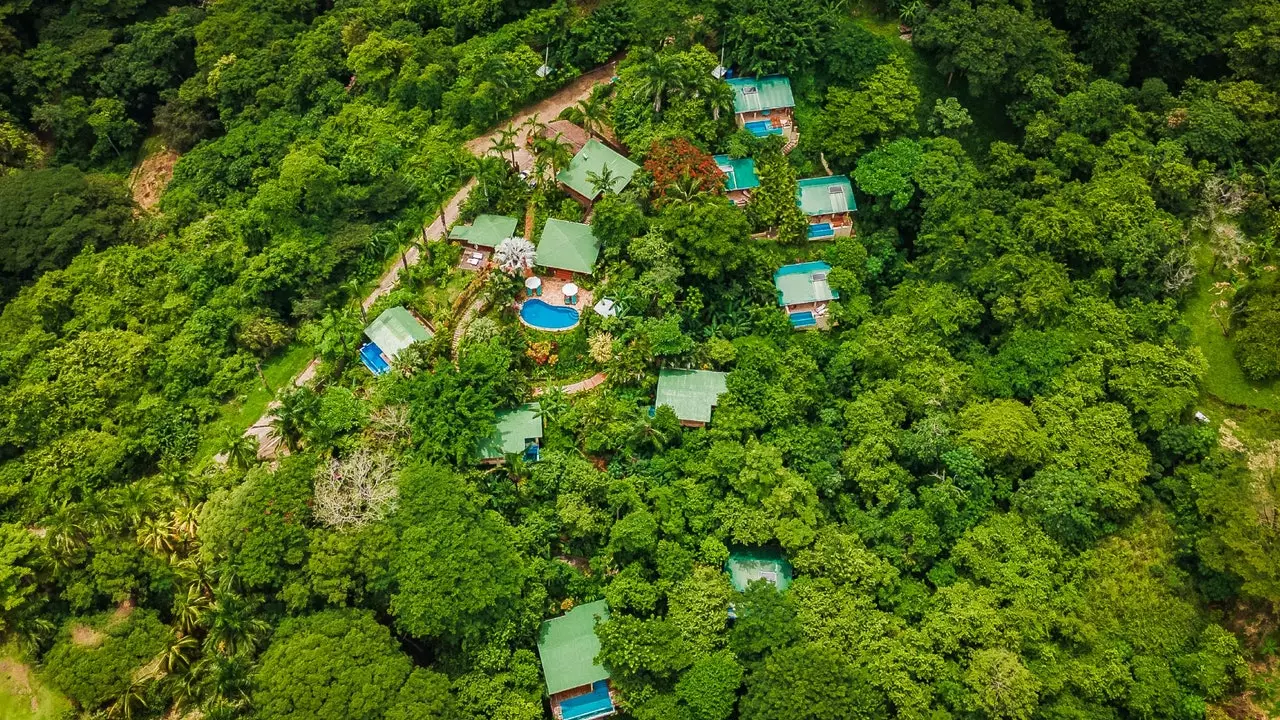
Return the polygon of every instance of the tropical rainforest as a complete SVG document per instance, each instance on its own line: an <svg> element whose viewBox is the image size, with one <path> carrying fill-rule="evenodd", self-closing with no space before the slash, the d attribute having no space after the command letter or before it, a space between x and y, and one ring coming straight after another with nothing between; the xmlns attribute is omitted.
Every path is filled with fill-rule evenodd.
<svg viewBox="0 0 1280 720"><path fill-rule="evenodd" d="M1277 0L555 0L0 0L0 714L7 718L261 718L265 720L534 720L550 716L537 647L540 623L583 603L607 599L611 616L595 628L621 717L642 720L1254 719L1280 716L1280 8ZM444 231L484 213L514 216L533 229L549 218L589 222L603 249L587 289L618 304L559 335L521 325L512 308L524 286L504 273L471 271ZM572 153L541 129L556 118L573 121L643 166L622 192L605 176L590 212L553 181ZM795 142L739 129L721 64L737 76L786 75L794 91ZM783 264L814 259L831 265L829 329L795 332L779 305L771 275ZM795 201L798 178L849 177L858 202L853 235L814 243ZM661 367L727 371L726 388L707 427L684 427L653 395ZM375 378L356 354L367 322L391 306L407 307L435 328ZM499 416L539 393L540 455L481 467L474 456ZM785 593L764 581L736 591L723 569L731 550L772 548L795 568ZM761 182L744 208L728 202L714 154L753 158ZM599 372L605 382L582 393L560 389Z"/></svg>

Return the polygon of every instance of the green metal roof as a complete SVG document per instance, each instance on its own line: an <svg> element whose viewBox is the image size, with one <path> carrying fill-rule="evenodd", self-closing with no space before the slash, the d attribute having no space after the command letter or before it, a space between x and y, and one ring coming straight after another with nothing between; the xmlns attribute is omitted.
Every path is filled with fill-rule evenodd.
<svg viewBox="0 0 1280 720"><path fill-rule="evenodd" d="M779 551L761 548L733 551L724 566L729 575L731 583L738 592L745 592L749 583L758 579L770 580L780 591L785 591L791 584L793 577L791 565Z"/></svg>
<svg viewBox="0 0 1280 720"><path fill-rule="evenodd" d="M619 192L627 186L639 166L597 140L591 138L572 159L568 167L556 175L557 180L586 198L593 200L598 196L589 177L590 173L600 174L606 166L610 169L614 177L610 188L614 193Z"/></svg>
<svg viewBox="0 0 1280 720"><path fill-rule="evenodd" d="M480 458L484 460L498 459L512 453L523 453L529 445L529 441L541 439L543 432L542 421L540 415L540 405L536 403L529 403L512 410L498 412L495 422L495 431L482 445L479 452Z"/></svg>
<svg viewBox="0 0 1280 720"><path fill-rule="evenodd" d="M726 392L726 373L716 371L664 369L660 371L656 393L655 406L669 405L680 420L706 423L710 422L713 408L717 403L719 396Z"/></svg>
<svg viewBox="0 0 1280 720"><path fill-rule="evenodd" d="M774 75L756 78L732 78L727 80L734 92L734 112L739 113L794 107L795 103L789 79L785 76Z"/></svg>
<svg viewBox="0 0 1280 720"><path fill-rule="evenodd" d="M450 239L466 242L479 246L494 248L503 240L514 236L517 223L517 219L512 217L486 214L480 214L470 225L456 226L449 233Z"/></svg>
<svg viewBox="0 0 1280 720"><path fill-rule="evenodd" d="M602 647L594 629L597 619L602 622L608 619L609 613L605 599L577 606L564 615L544 622L539 631L538 650L549 695L590 684L610 677L609 672L595 660Z"/></svg>
<svg viewBox="0 0 1280 720"><path fill-rule="evenodd" d="M785 306L806 303L828 301L839 297L838 292L832 290L825 276L830 272L831 266L825 262L814 261L784 266L774 273L773 279L778 292L778 305Z"/></svg>
<svg viewBox="0 0 1280 720"><path fill-rule="evenodd" d="M856 211L856 205L851 184L847 176L832 176L820 178L809 178L798 181L797 196L797 204L806 215L815 216Z"/></svg>
<svg viewBox="0 0 1280 720"><path fill-rule="evenodd" d="M396 306L383 311L364 331L365 335L382 350L388 359L394 359L399 352L413 343L430 340L434 335L404 307Z"/></svg>
<svg viewBox="0 0 1280 720"><path fill-rule="evenodd" d="M713 158L719 168L726 176L726 190L731 191L755 188L761 184L755 171L754 160L750 157L733 159L726 155L717 155Z"/></svg>
<svg viewBox="0 0 1280 720"><path fill-rule="evenodd" d="M536 264L540 266L566 270L591 275L600 251L600 245L589 225L551 218L545 222L536 250Z"/></svg>

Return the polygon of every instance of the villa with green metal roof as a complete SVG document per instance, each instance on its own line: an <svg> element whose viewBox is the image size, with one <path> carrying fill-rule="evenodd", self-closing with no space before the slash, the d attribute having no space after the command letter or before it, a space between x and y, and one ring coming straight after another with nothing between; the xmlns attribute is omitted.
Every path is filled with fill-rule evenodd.
<svg viewBox="0 0 1280 720"><path fill-rule="evenodd" d="M798 182L797 195L797 204L808 217L809 222L808 237L812 240L829 239L835 237L847 237L853 234L852 212L856 211L856 202L851 184L847 176L832 176L828 177L802 179Z"/></svg>
<svg viewBox="0 0 1280 720"><path fill-rule="evenodd" d="M574 274L592 275L600 250L600 244L589 225L551 218L545 223L536 247L536 265L550 269L556 277L572 281Z"/></svg>
<svg viewBox="0 0 1280 720"><path fill-rule="evenodd" d="M789 79L779 75L751 78L733 78L726 80L734 91L734 110L737 123L757 137L780 134L790 140L794 137L794 109L795 103Z"/></svg>
<svg viewBox="0 0 1280 720"><path fill-rule="evenodd" d="M745 206L750 201L751 191L759 186L760 182L755 170L754 160L750 158L732 158L727 155L716 155L713 159L726 178L725 187L728 198L739 206Z"/></svg>
<svg viewBox="0 0 1280 720"><path fill-rule="evenodd" d="M828 328L827 313L829 302L840 297L830 286L827 278L832 266L824 262L814 261L783 266L774 273L773 279L778 295L778 304L785 309L793 328L797 330L818 328L824 329Z"/></svg>
<svg viewBox="0 0 1280 720"><path fill-rule="evenodd" d="M792 567L784 555L777 549L759 548L733 550L726 562L724 568L734 589L739 592L745 592L752 582L763 580L773 584L779 592L784 592L790 587L793 577ZM731 603L729 609L729 615L732 619L737 617L734 607Z"/></svg>
<svg viewBox="0 0 1280 720"><path fill-rule="evenodd" d="M518 220L512 217L486 214L481 214L469 225L459 225L452 228L449 234L449 239L458 241L465 245L479 249L493 249L504 240L515 235Z"/></svg>
<svg viewBox="0 0 1280 720"><path fill-rule="evenodd" d="M416 342L425 342L431 340L433 332L406 308L397 305L384 311L363 331L369 341L359 349L359 354L364 365L377 376L389 372L391 364L401 351Z"/></svg>
<svg viewBox="0 0 1280 720"><path fill-rule="evenodd" d="M498 412L495 421L495 430L481 445L478 451L478 458L482 464L498 464L503 462L508 455L517 454L523 455L526 460L535 461L539 458L540 447L543 434L543 425L539 403L528 403L514 409Z"/></svg>
<svg viewBox="0 0 1280 720"><path fill-rule="evenodd" d="M540 627L537 648L543 671L553 717L559 720L593 720L610 716L616 712L609 682L610 672L596 660L602 647L595 631L597 623L608 619L609 613L606 601L601 600L577 606L562 616L544 622Z"/></svg>
<svg viewBox="0 0 1280 720"><path fill-rule="evenodd" d="M600 194L592 178L604 175L606 168L612 177L608 190L615 193L621 192L630 182L634 173L639 169L638 165L594 138L587 141L572 159L567 168L558 173L556 178L576 199L585 204L593 203Z"/></svg>
<svg viewBox="0 0 1280 720"><path fill-rule="evenodd" d="M710 422L713 410L720 396L726 392L726 373L705 370L662 369L659 374L654 407L667 406L674 411L681 424L690 427L704 427Z"/></svg>

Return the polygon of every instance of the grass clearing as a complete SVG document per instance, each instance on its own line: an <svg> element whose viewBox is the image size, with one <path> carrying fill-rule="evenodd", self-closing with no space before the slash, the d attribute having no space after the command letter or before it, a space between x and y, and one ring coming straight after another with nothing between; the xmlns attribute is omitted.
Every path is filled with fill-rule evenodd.
<svg viewBox="0 0 1280 720"><path fill-rule="evenodd" d="M16 645L12 641L0 647L0 718L7 720L56 720L72 707L70 701L40 680L37 673L21 660Z"/></svg>
<svg viewBox="0 0 1280 720"><path fill-rule="evenodd" d="M1213 292L1214 277L1209 273L1211 258L1207 248L1201 248L1196 258L1201 270L1192 293L1184 304L1183 317L1190 328L1192 342L1200 348L1209 364L1209 371L1204 379L1203 387L1206 393L1228 405L1280 412L1280 382L1259 383L1249 380L1244 374L1235 357L1231 340L1223 334L1221 326L1212 314L1211 309L1217 297Z"/></svg>
<svg viewBox="0 0 1280 720"><path fill-rule="evenodd" d="M266 390L259 379L246 394L240 395L222 406L221 417L208 425L198 454L198 459L206 459L216 454L216 447L222 436L224 428L233 428L240 433L251 426L262 416L275 394ZM262 372L271 388L276 391L290 383L310 362L314 356L313 347L296 340L285 351L262 364Z"/></svg>

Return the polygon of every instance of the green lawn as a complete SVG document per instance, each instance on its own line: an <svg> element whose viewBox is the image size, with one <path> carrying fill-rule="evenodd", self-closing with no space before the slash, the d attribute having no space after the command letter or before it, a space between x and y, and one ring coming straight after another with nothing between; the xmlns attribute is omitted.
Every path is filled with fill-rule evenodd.
<svg viewBox="0 0 1280 720"><path fill-rule="evenodd" d="M1204 391L1229 405L1258 408L1280 413L1280 382L1258 383L1246 378L1235 358L1230 339L1223 335L1221 327L1209 311L1216 298L1211 291L1215 279L1208 272L1211 261L1206 248L1198 258L1201 269L1195 288L1184 306L1183 317L1190 327L1192 341L1200 348L1209 364L1209 371L1204 380Z"/></svg>
<svg viewBox="0 0 1280 720"><path fill-rule="evenodd" d="M209 425L203 434L203 440L197 458L204 459L215 455L217 443L221 440L224 426L242 431L250 427L259 419L275 395L266 391L259 379L246 394L242 394L223 406L221 417ZM301 342L295 342L282 353L268 360L262 367L263 373L272 389L277 391L286 385L305 368L314 356L314 351L311 346Z"/></svg>
<svg viewBox="0 0 1280 720"><path fill-rule="evenodd" d="M38 676L20 661L16 647L10 642L0 648L0 718L7 720L55 720L72 706L67 699L41 681Z"/></svg>

